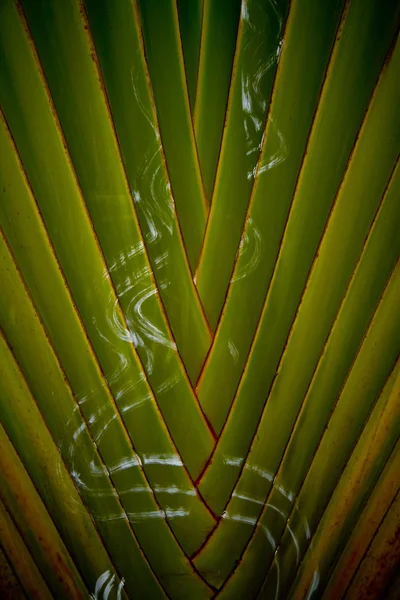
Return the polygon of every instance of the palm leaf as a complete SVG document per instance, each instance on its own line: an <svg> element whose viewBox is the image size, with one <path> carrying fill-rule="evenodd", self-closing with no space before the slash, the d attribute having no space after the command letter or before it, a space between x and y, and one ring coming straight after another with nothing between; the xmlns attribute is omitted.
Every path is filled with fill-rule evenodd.
<svg viewBox="0 0 400 600"><path fill-rule="evenodd" d="M4 597L75 598L268 599L396 597L398 559L400 394L400 170L399 4L388 0L241 0L0 0L0 394L1 400L0 569Z"/></svg>

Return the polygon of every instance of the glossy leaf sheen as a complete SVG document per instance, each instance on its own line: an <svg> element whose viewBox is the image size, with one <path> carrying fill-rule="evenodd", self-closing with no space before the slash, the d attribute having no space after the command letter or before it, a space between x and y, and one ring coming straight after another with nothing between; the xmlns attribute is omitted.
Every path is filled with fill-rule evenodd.
<svg viewBox="0 0 400 600"><path fill-rule="evenodd" d="M0 557L1 595L12 591L18 598L249 600L397 598L400 445L400 80L399 3L389 0L105 0L0 0Z"/></svg>

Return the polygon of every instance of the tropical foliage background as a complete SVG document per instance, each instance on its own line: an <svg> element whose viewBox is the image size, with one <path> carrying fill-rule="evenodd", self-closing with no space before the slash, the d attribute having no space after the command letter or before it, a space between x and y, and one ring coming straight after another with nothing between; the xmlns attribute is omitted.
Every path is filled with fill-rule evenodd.
<svg viewBox="0 0 400 600"><path fill-rule="evenodd" d="M0 0L0 394L2 426L0 430L0 569L3 597L54 598L223 599L398 598L400 430L400 82L399 3L392 0L25 0Z"/></svg>

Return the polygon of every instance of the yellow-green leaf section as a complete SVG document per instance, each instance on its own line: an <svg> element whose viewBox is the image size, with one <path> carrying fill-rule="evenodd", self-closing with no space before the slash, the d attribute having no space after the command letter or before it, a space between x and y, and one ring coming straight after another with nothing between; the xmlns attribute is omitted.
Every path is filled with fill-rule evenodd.
<svg viewBox="0 0 400 600"><path fill-rule="evenodd" d="M400 345L400 2L391 0L0 0L0 578L0 595L24 598L235 600L398 599L400 424L399 385Z"/></svg>

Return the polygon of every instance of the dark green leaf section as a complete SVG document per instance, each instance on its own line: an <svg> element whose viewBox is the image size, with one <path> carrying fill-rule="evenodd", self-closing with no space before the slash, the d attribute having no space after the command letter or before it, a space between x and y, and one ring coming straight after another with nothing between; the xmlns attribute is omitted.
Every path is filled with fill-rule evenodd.
<svg viewBox="0 0 400 600"><path fill-rule="evenodd" d="M271 385L275 387L285 385L280 397L285 400L286 416L290 414L289 407L297 395L305 392L316 361L319 357L378 206L383 195L400 150L400 123L396 99L398 51L390 62L390 68L383 75L375 96L371 103L368 114L332 212L321 246L300 307L290 308L293 296L289 293L281 296L281 305L269 303L268 296L260 326L269 328L269 337L259 331L225 428L216 447L213 460L200 485L202 492L211 503L217 513L221 514L236 478L233 468L230 476L226 476L232 483L220 494L225 485L221 472L227 472L224 462L224 456L243 456L248 450L252 437ZM290 373L282 372L283 366L280 355L289 332L278 330L278 316L285 318L285 310L298 309L290 344L295 344L293 356L289 352L290 346L286 346L285 357ZM281 351L266 344L274 332L282 337ZM399 246L391 242L387 249L393 260L398 256ZM282 285L296 286L297 271L290 280L282 278ZM370 152L371 145L383 148L379 158ZM335 272L335 286L327 297L332 272ZM396 195L389 189L388 202L395 201ZM395 190L398 186L396 171L392 184Z"/></svg>
<svg viewBox="0 0 400 600"><path fill-rule="evenodd" d="M392 93L397 83L396 75L398 64L395 55L389 69L384 74L371 105L319 250L307 287L269 395L246 463L227 509L228 515L240 515L250 523L257 520L281 459L303 401L307 396L320 357L326 344L332 344L332 336L327 343L330 330L341 331L343 315L342 302L349 295L352 306L361 302L358 344L400 251L400 241L394 240L400 223L395 211L399 190L399 173L397 167L385 195L392 168L399 152L400 121ZM242 432L253 432L257 424L254 417L255 405L241 399L240 390L238 400L211 466L200 485L203 494L206 498L218 489L218 503L211 504L220 515L236 482L243 463L238 457L246 456L252 438L246 437ZM313 433L311 424L303 424L294 430L302 437L291 452L293 441L288 445L282 465L283 472L290 468L290 472L282 481L278 473L274 482L271 504L284 513L287 494L293 496L297 491L293 484L302 472L300 465L307 465L307 459L300 458L306 449L312 456L314 436L320 433ZM239 557L251 534L251 529L241 526L240 519L224 519L205 548L196 559L196 564L205 571L210 557L215 565L215 556L227 556L223 549L230 548L233 556ZM355 267L362 273L365 281L374 281L374 288L370 292L367 300L363 300L364 288L348 288ZM310 414L328 419L333 406L327 404L327 393L317 396L324 404ZM381 163L370 155L369 148L375 144L385 148ZM357 322L349 311L345 327L355 335ZM332 271L336 273L334 290L328 287ZM351 343L341 343L340 352L350 351ZM338 373L337 387L343 382L346 373ZM391 137L391 143L384 143L393 131L399 132ZM271 446L266 447L261 440L270 439ZM383 196L383 200L375 220L374 216ZM264 481L260 480L260 468L265 475ZM233 566L228 563L226 567L228 574ZM381 125L387 116L386 128ZM373 257L375 253L378 257L374 265ZM272 521L277 516L270 512ZM270 530L270 522L265 526Z"/></svg>
<svg viewBox="0 0 400 600"><path fill-rule="evenodd" d="M313 534L356 442L380 392L400 352L400 320L396 312L400 295L400 266L398 263L362 345L339 398L335 412L325 433L300 492L277 553L277 561L284 557L281 561L281 571L283 583L280 597L286 597L296 572L295 565L302 560L309 543L309 532ZM394 421L392 430L387 430L388 444L399 436L398 422ZM291 530L299 546L293 549ZM340 444L336 443L340 431ZM309 531L303 525L307 522ZM357 392L357 402L353 401ZM360 381L362 386L360 393Z"/></svg>
<svg viewBox="0 0 400 600"><path fill-rule="evenodd" d="M150 74L161 132L161 136L169 172L172 190L192 272L196 269L199 257L205 229L207 213L207 203L204 192L193 129L186 83L185 69L182 53L177 9L175 0L160 2L156 0L138 0L142 23L146 57Z"/></svg>
<svg viewBox="0 0 400 600"><path fill-rule="evenodd" d="M122 442L118 448L118 436L113 434L113 428L118 426L118 420L109 416L107 425L94 438L93 425L87 412L88 404L83 399L78 405L43 330L7 252L3 242L0 248L0 269L6 292L0 300L0 316L5 328L5 333L40 410L86 505L95 521L113 560L130 579L129 589L151 589L155 597L162 597L161 589L147 562L148 559L161 578L165 568L167 573L175 573L180 580L179 590L173 578L163 582L167 590L184 598L189 594L195 597L208 589L194 572L185 555L167 526L166 515L155 502L153 493L143 476L140 458L132 455ZM11 414L5 424L21 423L22 414L15 416ZM27 444L25 448L34 461L31 444ZM158 551L161 542L167 553L165 557ZM11 399L6 404L11 407L16 407ZM43 463L43 458L33 462L39 465ZM57 411L52 410L57 397ZM29 430L33 435L38 429L33 428ZM18 302L13 305L12 298L18 298ZM84 418L93 426L89 429ZM54 456L50 460L53 465L56 461ZM54 481L51 488L57 488ZM136 568L132 571L132 561ZM109 409L107 404L102 410Z"/></svg>
<svg viewBox="0 0 400 600"><path fill-rule="evenodd" d="M16 11L4 11L4 40L10 39L9 50L2 62L0 100L30 182L75 301L115 398L130 395L134 385L138 399L153 397L146 379L146 374L177 446L191 475L197 477L213 445L212 437L202 415L168 330L142 240L118 154L110 123L85 34L84 25L77 6L67 1L62 7L67 13L65 20L59 12L44 11L42 21L36 3L33 16L37 26L48 23L53 15L61 29L59 38L45 35L39 38L48 49L49 75L55 79L53 90L61 113L65 118L63 129L72 145L71 152L79 167L78 172L79 180L107 261L107 267L100 251L75 177L36 65ZM73 78L77 64L83 70L82 79L89 88L83 91L80 79ZM199 453L195 455L190 451L191 435L199 440ZM68 44L74 38L77 55L74 61L68 54ZM132 344L137 348L145 369L144 374ZM29 88L32 94L31 104L24 102ZM53 52L51 45L59 43L59 52ZM64 77L68 86L69 93L64 92ZM66 20L70 25L70 31L63 26ZM18 77L13 74L18 63ZM95 126L98 118L103 127ZM61 41L65 43L63 55ZM39 146L40 152L31 150Z"/></svg>
<svg viewBox="0 0 400 600"><path fill-rule="evenodd" d="M196 98L198 76L200 55L200 49L203 20L203 10L204 0L177 0L179 23L185 67L188 91L191 110L193 115Z"/></svg>
<svg viewBox="0 0 400 600"><path fill-rule="evenodd" d="M57 2L38 3L27 0L23 4L31 31L40 56L47 80L84 196L109 268L127 317L138 333L137 345L143 361L148 363L152 352L164 352L175 349L175 344L171 339L159 302L158 293L143 244L143 239L133 204L135 195L130 192L105 98L102 91L95 60L95 54L89 38L82 8L73 0L63 3L61 9ZM203 347L196 364L187 363L192 379L199 370L202 353L207 349L207 341L202 337ZM154 326L154 331L146 331L144 323L138 324L142 312ZM178 359L174 352L169 352L169 357L164 358L165 365ZM126 261L119 269L115 267L127 253ZM153 236L155 228L154 224L150 229ZM193 352L186 346L190 356ZM146 350L149 345L155 349ZM181 374L182 385L185 377ZM133 169L139 165L131 164Z"/></svg>
<svg viewBox="0 0 400 600"><path fill-rule="evenodd" d="M194 117L194 125L199 156L206 195L210 202L212 198L227 109L228 98L232 75L241 9L241 0L204 0L200 58L198 71L197 90ZM191 5L193 0L185 0ZM178 7L183 2L179 0Z"/></svg>
<svg viewBox="0 0 400 600"><path fill-rule="evenodd" d="M3 410L2 419L5 428L38 491L45 500L46 506L72 557L82 567L89 589L95 585L97 574L110 565L107 555L99 539L90 516L84 506L74 484L79 488L82 469L79 461L88 458L93 459L93 454L89 450L90 444L82 433L78 452L67 447L61 433L53 439L42 418L40 408L47 415L45 393L42 389L43 402L36 405L23 376L3 337L0 340L1 374L1 395L7 403L7 410ZM92 486L92 511L97 499L98 506L103 495L102 501L108 504L109 510L113 502L113 494L109 492L110 501L107 500L107 485L103 485L105 474L85 483ZM68 569L70 573L71 584L77 580L77 574L74 570L73 561L69 558ZM65 456L72 455L68 471L60 458L59 447ZM69 415L64 424L64 432L68 433L71 421L79 421ZM41 370L42 377L50 383L52 374ZM59 411L63 411L61 393L59 397ZM68 515L75 510L76 514L74 519L70 520ZM120 532L126 543L124 533L125 526L121 526ZM11 332L10 338L15 345L16 341ZM2 251L1 259L4 266L4 256ZM11 285L10 277L5 283ZM99 506L96 513L101 514ZM24 314L20 319L24 323ZM17 291L11 287L11 292Z"/></svg>
<svg viewBox="0 0 400 600"><path fill-rule="evenodd" d="M239 566L223 589L221 598L238 598L248 589L253 596L260 587L269 565L274 560L279 566L280 578L279 598L286 598L295 575L297 566L302 559L309 544L310 535L314 532L353 448L378 397L399 355L400 349L400 315L396 312L400 289L400 270L398 266L392 276L363 342L341 393L335 410L290 516L284 535L276 553L279 538L275 539L268 528L272 518L277 526L280 522L286 524L285 512L279 517L280 506L266 503ZM274 482L274 486L282 497L281 506L286 499L286 513L290 513L290 506L294 500L294 490L285 488ZM254 486L238 484L238 495L254 498ZM248 465L255 465L264 472L273 473L266 464L257 460L255 455L250 454ZM276 589L276 580L274 586L268 590ZM274 580L276 575L270 570ZM363 385L360 389L360 380Z"/></svg>
<svg viewBox="0 0 400 600"><path fill-rule="evenodd" d="M400 112L399 3L388 0L163 0L0 0L0 503L0 569L23 597L74 599L293 599L356 600L373 589L376 597L395 600L398 551L400 441Z"/></svg>
<svg viewBox="0 0 400 600"><path fill-rule="evenodd" d="M179 351L192 382L196 380L211 342L211 337L191 275L171 193L159 131L151 95L136 14L131 1L123 0L112 6L108 0L86 0L85 4L98 58L100 63L132 197L134 198L143 238L157 283L157 293L161 296ZM188 330L192 331L190 340L187 335Z"/></svg>
<svg viewBox="0 0 400 600"><path fill-rule="evenodd" d="M299 591L306 590L311 586L315 570L319 572L319 585L325 588L329 574L339 557L353 531L354 523L358 521L363 508L376 484L387 460L389 460L400 434L400 359L399 359L388 380L379 399L376 403L330 501L307 552L306 559L299 567L294 587Z"/></svg>
<svg viewBox="0 0 400 600"><path fill-rule="evenodd" d="M213 330L216 326L224 301L239 244L251 191L255 177L276 70L281 50L288 5L288 0L266 3L262 0L250 0L243 4L225 126L211 208L201 256L196 275L197 286L208 319Z"/></svg>
<svg viewBox="0 0 400 600"><path fill-rule="evenodd" d="M13 522L18 524L18 528L21 536L32 557L46 581L53 595L62 598L81 598L85 591L85 587L62 538L26 470L4 430L0 424L0 466L1 499ZM85 574L85 578L90 582L92 578L95 583L99 569L109 570L112 574L114 570L108 556L98 547L95 555L91 556L87 564L88 570ZM90 556L91 535L90 528L94 528L92 521L87 518L88 527L84 527L80 537L72 541L76 548L78 545L89 546L88 556ZM65 513L63 528L67 530L72 510L64 503L57 509ZM85 510L79 501L73 505L78 512L79 519L85 522ZM63 486L65 491L63 473L61 469L58 482L59 487ZM72 503L77 496L72 492L69 498ZM81 565L87 562L83 559ZM54 470L54 462L51 469Z"/></svg>
<svg viewBox="0 0 400 600"><path fill-rule="evenodd" d="M197 388L201 404L217 431L221 430L234 395L251 346L275 263L281 239L315 111L339 20L343 1L324 3L317 1L308 3L306 9L302 1L293 3L288 20L283 48L268 120L264 136L264 145L248 211L247 219L237 261L213 345ZM308 35L309 30L317 32L312 36Z"/></svg>
<svg viewBox="0 0 400 600"><path fill-rule="evenodd" d="M156 496L162 509L174 512L185 505L185 518L171 520L171 525L181 544L189 552L194 550L212 525L213 520L197 494L186 470L166 465L146 464L147 456L156 455L178 456L165 428L156 406L150 406L151 394L147 398L148 408L142 411L140 420L134 409L145 401L137 396L133 388L124 401L117 395L118 403L114 401L75 309L56 261L37 208L22 173L10 140L1 121L0 134L0 163L4 178L5 192L1 193L0 222L11 246L44 323L87 420L91 424L94 438L100 447L105 443L114 454L108 453L108 467L114 471L125 466L132 479L132 488L135 479L144 496L152 493L143 477L138 478L137 457L144 463L144 470L150 483L156 490ZM158 435L157 444L148 442L146 430L149 425ZM188 535L188 531L194 522L198 527L198 536ZM141 495L137 495L135 503L143 509ZM159 490L175 489L177 493L172 495ZM133 440L131 448L129 436ZM44 279L42 273L47 275Z"/></svg>

